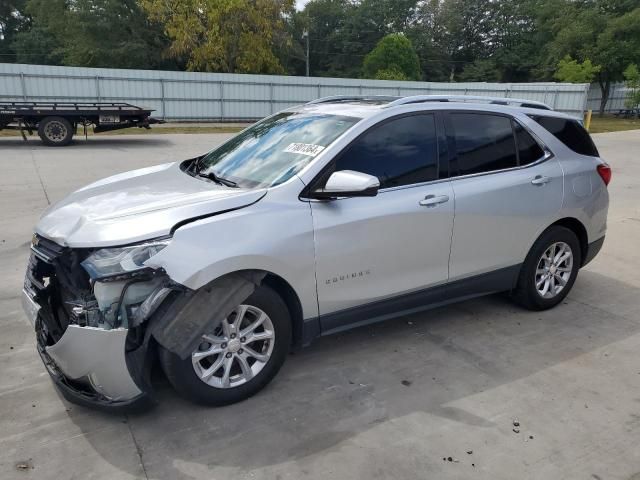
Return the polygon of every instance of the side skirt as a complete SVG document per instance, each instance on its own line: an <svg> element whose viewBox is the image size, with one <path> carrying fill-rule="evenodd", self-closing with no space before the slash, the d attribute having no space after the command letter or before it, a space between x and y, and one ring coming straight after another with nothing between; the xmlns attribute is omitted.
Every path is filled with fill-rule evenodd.
<svg viewBox="0 0 640 480"><path fill-rule="evenodd" d="M325 336L369 324L430 309L460 301L497 292L508 291L514 288L520 271L520 264L491 272L418 291L320 316L321 335Z"/></svg>

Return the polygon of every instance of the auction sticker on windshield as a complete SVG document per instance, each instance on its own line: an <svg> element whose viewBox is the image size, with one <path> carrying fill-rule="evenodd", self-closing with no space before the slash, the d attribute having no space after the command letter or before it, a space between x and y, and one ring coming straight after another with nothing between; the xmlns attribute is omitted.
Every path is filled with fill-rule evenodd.
<svg viewBox="0 0 640 480"><path fill-rule="evenodd" d="M311 144L301 143L292 143L283 151L293 153L297 153L314 157L324 150L325 146Z"/></svg>

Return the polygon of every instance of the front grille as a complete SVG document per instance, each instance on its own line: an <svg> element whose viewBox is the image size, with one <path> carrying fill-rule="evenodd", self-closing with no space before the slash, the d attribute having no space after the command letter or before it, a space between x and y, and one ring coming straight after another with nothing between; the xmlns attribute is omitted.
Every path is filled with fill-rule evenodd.
<svg viewBox="0 0 640 480"><path fill-rule="evenodd" d="M41 333L41 340L44 345L53 345L59 340L69 324L74 322L72 316L71 307L74 302L90 293L89 279L80 265L83 253L59 245L38 235L34 235L31 248L32 254L30 258L25 278L25 288L32 294L34 299L41 307L40 315L42 324Z"/></svg>
<svg viewBox="0 0 640 480"><path fill-rule="evenodd" d="M35 233L32 240L31 248L32 252L41 260L51 264L64 253L66 249L52 241L45 238Z"/></svg>

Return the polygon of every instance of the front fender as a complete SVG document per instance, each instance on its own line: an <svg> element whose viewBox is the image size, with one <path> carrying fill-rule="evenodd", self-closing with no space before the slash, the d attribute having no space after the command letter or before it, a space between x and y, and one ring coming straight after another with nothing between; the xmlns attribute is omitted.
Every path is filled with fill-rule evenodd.
<svg viewBox="0 0 640 480"><path fill-rule="evenodd" d="M200 220L184 225L175 231L172 243L148 262L165 270L171 279L191 289L196 290L216 279L230 273L245 270L260 270L280 276L292 286L300 300L304 318L316 317L318 313L315 278L315 267L312 218L309 204L296 199L292 201L278 200L277 195L267 195L263 200L243 209Z"/></svg>

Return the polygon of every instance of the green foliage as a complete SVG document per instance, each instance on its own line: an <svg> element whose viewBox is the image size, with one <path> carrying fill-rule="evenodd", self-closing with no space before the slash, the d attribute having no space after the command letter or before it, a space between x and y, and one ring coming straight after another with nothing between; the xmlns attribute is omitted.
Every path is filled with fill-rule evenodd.
<svg viewBox="0 0 640 480"><path fill-rule="evenodd" d="M181 69L252 73L285 73L305 75L306 41L302 33L308 30L311 74L320 76L423 79L429 81L496 81L509 82L561 80L575 82L596 81L600 86L605 107L611 84L625 79L623 73L629 64L640 65L640 0L310 0L301 11L295 11L294 0L0 0L0 61L88 66Z"/></svg>
<svg viewBox="0 0 640 480"><path fill-rule="evenodd" d="M185 0L170 2L163 0L139 0L142 6L152 20L162 23L167 34L171 39L170 53L175 56L186 56L188 70L219 71L233 73L283 73L283 68L274 52L274 44L279 32L284 30L284 16L292 13L294 8L294 0Z"/></svg>
<svg viewBox="0 0 640 480"><path fill-rule="evenodd" d="M563 59L558 62L558 67L553 77L563 82L574 83L592 83L596 75L602 68L599 66L594 66L590 60L588 59L581 63L571 58L571 55L566 55Z"/></svg>
<svg viewBox="0 0 640 480"><path fill-rule="evenodd" d="M381 75L396 75L400 74L410 80L419 80L421 76L420 65L418 57L410 40L402 34L389 34L379 41L375 48L365 57L363 67L363 73L368 78L378 78L378 74L382 71Z"/></svg>
<svg viewBox="0 0 640 480"><path fill-rule="evenodd" d="M14 62L16 58L15 48L13 44L17 35L22 31L30 28L30 20L25 11L26 0L15 0L11 1L4 0L0 2L0 63L5 62Z"/></svg>
<svg viewBox="0 0 640 480"><path fill-rule="evenodd" d="M14 44L17 55L17 61L27 63L61 64L94 67L135 68L160 68L172 67L162 59L162 52L167 44L160 25L151 23L143 13L135 0L76 0L72 1L58 0L27 0L26 11L33 23L32 28L17 35Z"/></svg>
<svg viewBox="0 0 640 480"><path fill-rule="evenodd" d="M494 60L477 60L471 64L467 65L459 76L460 81L474 81L495 82L500 81L500 72Z"/></svg>
<svg viewBox="0 0 640 480"><path fill-rule="evenodd" d="M546 63L555 65L567 55L579 60L589 59L596 65L601 67L595 78L603 94L599 113L603 113L609 95L611 83L623 80L623 71L628 64L640 61L640 8L636 2L627 2L623 0L611 0L600 5L599 2L575 2L555 0L561 5L557 8L549 11L544 19L549 22L552 39L548 44ZM566 18L572 18L571 22L567 22Z"/></svg>
<svg viewBox="0 0 640 480"><path fill-rule="evenodd" d="M640 107L640 71L636 64L630 64L623 73L625 80L625 85L628 90L625 103L628 108L636 108Z"/></svg>
<svg viewBox="0 0 640 480"><path fill-rule="evenodd" d="M402 71L395 67L390 67L392 68L382 69L377 71L374 78L378 80L396 80L403 81L408 80L406 74Z"/></svg>

